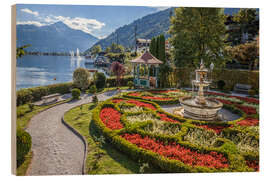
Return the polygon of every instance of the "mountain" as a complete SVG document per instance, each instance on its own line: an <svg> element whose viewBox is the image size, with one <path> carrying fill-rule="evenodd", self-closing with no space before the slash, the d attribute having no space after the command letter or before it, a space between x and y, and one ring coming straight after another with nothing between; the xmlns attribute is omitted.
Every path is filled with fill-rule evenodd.
<svg viewBox="0 0 270 180"><path fill-rule="evenodd" d="M107 37L98 41L95 45L101 45L102 49L104 49L108 46L113 42L117 43L117 36L118 38L118 43L124 46L125 47L134 47L135 41L135 34L134 36L135 28L136 24L137 26L137 38L149 39L162 33L164 33L166 39L169 35L167 32L169 28L170 24L170 12L174 13L174 8L170 8L159 12L148 15L136 20L130 24L121 27L117 29ZM238 12L240 8L225 8L224 13L230 15L231 15ZM86 53L90 51L90 49L89 48L86 52Z"/></svg>
<svg viewBox="0 0 270 180"><path fill-rule="evenodd" d="M136 20L130 24L122 26L123 27L117 28L115 32L111 34L107 37L97 42L95 45L101 45L102 49L104 49L108 46L113 42L117 43L117 35L118 37L118 43L124 46L125 47L133 47L135 42L135 34L134 36L135 28L136 24L137 26L137 38L151 39L153 37L158 35L162 33L164 33L166 38L169 35L165 32L167 32L169 28L170 23L169 20L171 10L173 13L173 8L169 8L169 9L148 15Z"/></svg>
<svg viewBox="0 0 270 180"><path fill-rule="evenodd" d="M27 51L32 52L36 51L41 52L68 52L72 50L74 51L78 48L81 53L98 41L98 38L91 35L80 30L76 30L72 29L65 24L61 22L56 22L56 23L49 25L39 27L34 25L16 25L17 35L17 48L23 45L30 44L31 46L27 48Z"/></svg>

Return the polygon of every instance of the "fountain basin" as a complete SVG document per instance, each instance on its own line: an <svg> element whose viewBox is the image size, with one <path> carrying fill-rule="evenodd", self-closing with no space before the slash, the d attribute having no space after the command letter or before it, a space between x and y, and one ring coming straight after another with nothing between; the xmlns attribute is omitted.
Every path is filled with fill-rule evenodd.
<svg viewBox="0 0 270 180"><path fill-rule="evenodd" d="M217 119L217 115L219 110L221 109L223 105L222 103L218 101L213 99L205 98L205 104L200 104L196 103L195 97L184 97L179 99L181 105L183 106L184 110L184 114L188 117L194 119L200 120L213 121Z"/></svg>

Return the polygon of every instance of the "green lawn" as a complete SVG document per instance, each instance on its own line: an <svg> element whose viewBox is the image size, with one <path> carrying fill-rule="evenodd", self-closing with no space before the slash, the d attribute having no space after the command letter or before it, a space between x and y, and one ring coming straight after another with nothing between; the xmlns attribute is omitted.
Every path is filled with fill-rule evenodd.
<svg viewBox="0 0 270 180"><path fill-rule="evenodd" d="M80 134L84 136L88 144L88 148L86 164L86 170L88 174L119 174L142 173L158 173L161 171L151 167L147 168L143 168L147 164L138 163L132 160L126 155L119 151L109 143L104 142L104 138L100 136L98 132L96 132L93 122L91 121L92 115L92 110L95 104L92 103L83 105L81 110L79 106L72 109L65 114L64 118L66 122L77 130Z"/></svg>

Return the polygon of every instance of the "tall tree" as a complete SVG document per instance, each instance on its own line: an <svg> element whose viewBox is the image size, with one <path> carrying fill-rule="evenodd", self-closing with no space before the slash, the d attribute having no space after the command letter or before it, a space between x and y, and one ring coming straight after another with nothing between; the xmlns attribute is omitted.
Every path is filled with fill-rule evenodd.
<svg viewBox="0 0 270 180"><path fill-rule="evenodd" d="M117 53L123 53L124 51L124 47L121 45L115 44L117 43L112 43L110 48L110 52Z"/></svg>
<svg viewBox="0 0 270 180"><path fill-rule="evenodd" d="M111 71L116 75L117 85L118 86L120 86L120 81L125 72L125 68L124 67L121 63L117 62L113 62L111 66Z"/></svg>
<svg viewBox="0 0 270 180"><path fill-rule="evenodd" d="M32 45L26 45L16 48L16 59L21 58L24 54L25 56L25 50L24 49L31 46Z"/></svg>
<svg viewBox="0 0 270 180"><path fill-rule="evenodd" d="M91 54L95 55L101 52L102 50L100 45L97 45L92 48L91 49Z"/></svg>
<svg viewBox="0 0 270 180"><path fill-rule="evenodd" d="M218 8L181 8L175 8L175 15L171 17L171 25L169 31L171 35L171 43L173 47L172 54L175 61L176 66L181 67L185 66L196 67L199 63L202 58L207 66L212 62L219 66L224 66L226 62L224 51L226 35L225 20L224 9Z"/></svg>
<svg viewBox="0 0 270 180"><path fill-rule="evenodd" d="M250 42L243 44L242 44L229 48L228 49L228 54L230 54L231 58L235 59L242 64L244 64L249 65L249 69L252 70L253 70L256 63L255 62L259 60L259 49L257 41L252 41L254 42Z"/></svg>
<svg viewBox="0 0 270 180"><path fill-rule="evenodd" d="M159 48L160 38L158 35L155 40L155 57L159 59Z"/></svg>
<svg viewBox="0 0 270 180"><path fill-rule="evenodd" d="M159 37L159 44L158 49L159 47L158 52L158 58L164 62L165 62L165 37L162 33Z"/></svg>
<svg viewBox="0 0 270 180"><path fill-rule="evenodd" d="M156 57L156 37L153 37L151 40L150 49L150 53L154 56Z"/></svg>
<svg viewBox="0 0 270 180"><path fill-rule="evenodd" d="M243 39L244 34L247 33L251 34L254 38L258 32L259 28L259 24L257 23L256 22L257 13L256 9L252 8L241 8L238 12L234 17L233 20L239 24L240 28L240 35L243 44L245 41L245 39Z"/></svg>

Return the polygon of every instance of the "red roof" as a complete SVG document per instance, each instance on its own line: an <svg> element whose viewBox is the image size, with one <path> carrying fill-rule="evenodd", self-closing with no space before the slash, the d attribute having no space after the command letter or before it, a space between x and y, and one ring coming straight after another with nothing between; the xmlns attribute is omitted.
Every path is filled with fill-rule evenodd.
<svg viewBox="0 0 270 180"><path fill-rule="evenodd" d="M130 61L130 62L135 63L150 64L163 64L163 62L158 59L154 56L148 51L147 51L139 57Z"/></svg>

